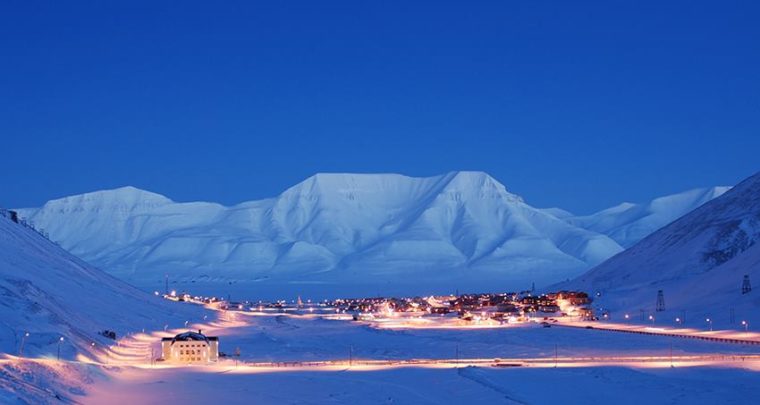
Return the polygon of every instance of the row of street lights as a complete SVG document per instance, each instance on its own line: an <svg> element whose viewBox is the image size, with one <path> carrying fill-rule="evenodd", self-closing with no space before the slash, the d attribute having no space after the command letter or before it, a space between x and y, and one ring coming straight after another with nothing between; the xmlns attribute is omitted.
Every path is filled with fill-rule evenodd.
<svg viewBox="0 0 760 405"><path fill-rule="evenodd" d="M23 352L26 339L30 336L30 332L25 332L22 336L21 342L18 353L19 357L23 357ZM57 360L60 360L60 356L61 346L65 339L62 335L57 341ZM95 343L93 341L92 346L94 347Z"/></svg>
<svg viewBox="0 0 760 405"><path fill-rule="evenodd" d="M30 336L30 332L26 332L22 335L21 342L19 347L18 356L23 358L23 352L26 340ZM60 356L61 346L65 340L62 335L57 341L57 360L60 360ZM185 325L186 329L190 321L188 320L184 322L184 327ZM90 346L94 349L96 344L93 341ZM169 325L167 323L164 327L164 331L166 331ZM207 316L204 315L203 319L207 321ZM118 340L117 343L118 346Z"/></svg>
<svg viewBox="0 0 760 405"><path fill-rule="evenodd" d="M741 324L745 328L745 332L748 332L749 321L743 320L742 319ZM713 321L710 317L706 318L706 323L708 323L711 331L713 331ZM654 325L656 318L655 316L650 314L647 319ZM683 323L683 319L680 317L676 317L675 321L680 327ZM624 314L624 318L626 321L630 320L630 314ZM605 314L603 318L608 319L608 314Z"/></svg>

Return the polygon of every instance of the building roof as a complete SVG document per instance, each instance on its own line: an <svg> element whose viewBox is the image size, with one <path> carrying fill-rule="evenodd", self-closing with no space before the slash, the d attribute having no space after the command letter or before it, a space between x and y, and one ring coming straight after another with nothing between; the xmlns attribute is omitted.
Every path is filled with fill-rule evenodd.
<svg viewBox="0 0 760 405"><path fill-rule="evenodd" d="M204 342L213 341L217 341L219 337L209 337L199 332L187 331L189 332L185 332L178 334L172 338L162 338L162 341L171 341L173 345L175 341L180 341L206 341Z"/></svg>

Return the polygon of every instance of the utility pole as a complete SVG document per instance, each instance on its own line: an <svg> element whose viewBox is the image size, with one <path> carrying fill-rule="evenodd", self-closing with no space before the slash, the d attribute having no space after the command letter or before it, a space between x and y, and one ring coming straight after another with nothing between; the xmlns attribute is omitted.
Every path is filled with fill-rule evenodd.
<svg viewBox="0 0 760 405"><path fill-rule="evenodd" d="M61 345L64 340L63 336L62 338L61 336L59 340L58 339L57 352L57 360L61 361L60 360L60 351Z"/></svg>
<svg viewBox="0 0 760 405"><path fill-rule="evenodd" d="M353 347L351 344L349 347L349 367L351 367L353 362Z"/></svg>
<svg viewBox="0 0 760 405"><path fill-rule="evenodd" d="M455 367L458 368L459 364L459 344L456 344L455 353L456 364Z"/></svg>
<svg viewBox="0 0 760 405"><path fill-rule="evenodd" d="M28 336L29 338L29 332L25 332L22 336L22 338L19 350L19 357L23 357L23 350L25 341Z"/></svg>
<svg viewBox="0 0 760 405"><path fill-rule="evenodd" d="M165 274L165 295L167 295L169 294L168 285L168 274Z"/></svg>
<svg viewBox="0 0 760 405"><path fill-rule="evenodd" d="M558 346L555 342L555 364L554 368L557 368L558 364Z"/></svg>

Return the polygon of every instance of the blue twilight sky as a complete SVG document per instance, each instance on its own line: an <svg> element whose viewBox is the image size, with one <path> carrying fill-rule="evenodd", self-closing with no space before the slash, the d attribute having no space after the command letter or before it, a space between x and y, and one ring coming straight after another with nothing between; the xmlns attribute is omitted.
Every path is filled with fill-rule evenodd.
<svg viewBox="0 0 760 405"><path fill-rule="evenodd" d="M61 2L5 1L0 7L0 207L36 206L51 198L129 184L157 192L178 201L205 200L229 204L271 196L317 172L395 172L417 176L433 175L455 170L485 170L535 206L559 206L577 213L586 213L625 201L638 201L695 187L733 184L760 169L760 1L698 1L328 1L265 2Z"/></svg>

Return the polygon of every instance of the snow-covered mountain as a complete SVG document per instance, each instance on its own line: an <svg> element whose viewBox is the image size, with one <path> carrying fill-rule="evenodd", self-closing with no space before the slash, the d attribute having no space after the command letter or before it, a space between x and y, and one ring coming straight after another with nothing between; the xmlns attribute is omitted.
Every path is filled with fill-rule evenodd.
<svg viewBox="0 0 760 405"><path fill-rule="evenodd" d="M507 288L547 283L576 275L623 249L606 235L583 229L530 206L484 172L455 172L428 178L415 178L398 175L317 174L274 198L227 207L211 203L175 203L163 196L129 187L74 196L51 201L41 208L22 210L22 214L51 234L51 238L87 261L141 285L159 286L165 273L184 280L201 282L272 281L306 284L361 284L372 286L412 285L416 287L493 288L494 281Z"/></svg>
<svg viewBox="0 0 760 405"><path fill-rule="evenodd" d="M177 328L187 319L199 319L199 309L188 306L171 306L168 302L139 290L89 265L43 237L35 231L0 215L0 307L0 352L16 354L23 348L24 354L32 356L56 356L60 337L64 338L61 348L61 357L72 359L77 354L85 354L94 349L98 350L105 344L114 342L97 334L105 329L116 331L119 336L145 328L160 329L166 324Z"/></svg>
<svg viewBox="0 0 760 405"><path fill-rule="evenodd" d="M553 209L551 213L579 227L607 235L626 248L633 245L653 232L728 191L731 187L713 187L696 189L680 193L661 197L644 204L623 203L588 216L574 216L561 210Z"/></svg>
<svg viewBox="0 0 760 405"><path fill-rule="evenodd" d="M756 314L760 308L759 290L746 294L740 292L744 274L757 283L760 279L760 209L760 174L756 174L723 194L675 221L564 286L585 289L601 293L600 305L619 311L653 311L658 290L663 290L667 309L678 312L687 310L727 324L732 311L736 322L742 318L760 319Z"/></svg>

